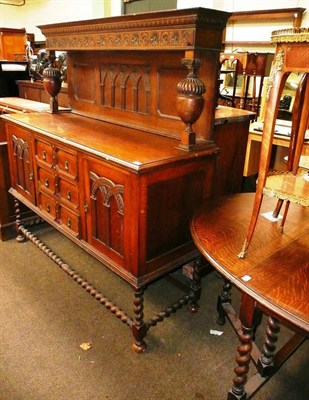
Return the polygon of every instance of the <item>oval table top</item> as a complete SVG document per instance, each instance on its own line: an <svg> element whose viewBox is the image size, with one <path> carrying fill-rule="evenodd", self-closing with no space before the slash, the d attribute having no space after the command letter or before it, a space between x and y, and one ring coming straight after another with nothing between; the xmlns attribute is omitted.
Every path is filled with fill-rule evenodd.
<svg viewBox="0 0 309 400"><path fill-rule="evenodd" d="M309 333L309 287L308 283L309 267L309 208L291 203L283 231L280 230L280 221L272 221L262 215L266 212L270 216L278 200L264 195L261 211L253 237L247 253L244 259L239 259L238 254L242 247L251 216L254 197L254 193L241 193L222 198L205 204L194 216L191 222L191 233L194 241L201 253L214 267L221 274L242 291L251 296L261 305L294 326L300 328L304 333Z"/></svg>

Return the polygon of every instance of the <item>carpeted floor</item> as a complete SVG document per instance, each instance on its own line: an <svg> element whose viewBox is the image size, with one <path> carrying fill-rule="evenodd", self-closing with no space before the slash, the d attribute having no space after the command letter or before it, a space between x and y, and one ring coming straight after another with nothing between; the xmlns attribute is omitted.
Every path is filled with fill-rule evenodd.
<svg viewBox="0 0 309 400"><path fill-rule="evenodd" d="M236 348L238 340L229 324L221 327L216 324L216 301L222 282L214 272L203 278L202 286L201 309L198 314L191 314L184 308L149 331L146 339L148 347L144 354L138 355L131 350L132 339L130 330L83 290L30 242L19 244L13 239L0 244L0 400L184 400L225 400L234 375ZM131 314L133 295L129 285L116 276L53 229L43 227L38 230L39 236L67 262L127 312ZM255 396L255 400L307 400L309 396L308 373L309 346L307 341L268 382ZM149 286L145 294L145 320L180 297L180 289L167 277ZM285 340L291 333L283 327L280 341ZM239 293L233 289L233 304L238 305ZM224 331L221 336L210 334L211 329ZM262 326L256 339L261 341L264 335ZM84 350L79 346L83 343L90 343L90 349ZM181 270L172 275L178 280L182 280ZM252 365L251 374L255 371Z"/></svg>

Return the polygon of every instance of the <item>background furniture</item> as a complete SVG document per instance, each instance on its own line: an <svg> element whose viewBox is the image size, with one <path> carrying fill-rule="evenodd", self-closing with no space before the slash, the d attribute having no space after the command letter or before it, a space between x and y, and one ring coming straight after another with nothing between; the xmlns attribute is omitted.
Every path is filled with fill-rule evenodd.
<svg viewBox="0 0 309 400"><path fill-rule="evenodd" d="M223 95L223 104L225 99L230 100L231 104L227 104L237 108L250 110L256 113L255 119L259 118L264 79L269 73L271 63L273 59L273 53L267 53L238 52L228 53L224 52L220 54L221 71L220 69L220 77L224 83L220 87L220 94ZM220 103L220 96L219 98L219 105Z"/></svg>
<svg viewBox="0 0 309 400"><path fill-rule="evenodd" d="M28 72L28 65L26 61L0 61L0 97L13 96L18 96L18 87L15 80L22 79L30 79Z"/></svg>
<svg viewBox="0 0 309 400"><path fill-rule="evenodd" d="M0 60L9 60L22 61L26 61L25 56L25 50L27 38L26 31L25 29L0 28Z"/></svg>
<svg viewBox="0 0 309 400"><path fill-rule="evenodd" d="M260 10L256 10L233 12L228 21L227 27L225 31L225 38L223 41L226 51L231 49L232 51L238 48L242 48L248 51L266 51L261 49L269 48L270 50L275 47L273 42L269 39L274 28L274 23L287 24L283 26L279 28L297 28L301 27L303 15L306 9L301 7L291 7L291 8ZM243 26L245 24L247 31L250 30L256 32L262 21L263 24L268 23L269 33L266 40L256 40L256 38L249 40L242 35L236 32L238 31L242 32Z"/></svg>
<svg viewBox="0 0 309 400"><path fill-rule="evenodd" d="M10 181L9 170L8 156L5 126L4 122L0 117L0 194L1 198L0 217L0 240L6 240L12 238L14 233L16 234L14 227L16 218L15 214L13 197L8 192L11 185ZM49 112L49 104L38 102L17 97L6 97L4 98L0 98L0 115L7 114L16 114L32 112ZM32 224L39 221L38 217L26 207L21 204L21 215L25 223Z"/></svg>
<svg viewBox="0 0 309 400"><path fill-rule="evenodd" d="M215 117L214 140L220 151L216 160L215 177L213 197L218 197L224 194L235 193L241 192L243 187L243 175L248 137L249 125L252 118L254 117L254 113L244 110L222 106L216 108Z"/></svg>
<svg viewBox="0 0 309 400"><path fill-rule="evenodd" d="M237 349L235 376L232 387L227 396L228 400L234 400L250 398L278 369L283 362L288 358L309 334L309 305L308 301L309 291L308 279L309 273L309 208L304 209L292 203L289 211L291 218L286 221L284 233L279 229L280 221L271 222L268 218L260 217L248 254L245 259L239 259L237 254L243 240L243 232L251 216L254 194L238 194L205 204L194 216L191 225L192 236L201 253L224 278L223 289L218 302L219 322L223 323L226 315L239 337L240 343ZM254 340L254 333L258 326L260 318L259 310L269 315L264 344L260 350ZM297 333L277 351L276 346L280 329L280 322L293 329ZM231 304L231 289L234 284L243 293L239 313L234 310ZM262 205L262 214L272 212L276 205L276 199L266 198ZM248 377L250 359L257 368L257 373Z"/></svg>
<svg viewBox="0 0 309 400"><path fill-rule="evenodd" d="M284 159L288 154L288 150L290 145L291 121L277 121L277 124L275 128L274 138L272 143L273 149L270 162L270 169L279 170L284 170L286 163ZM257 174L258 172L261 148L263 123L259 122L254 122L250 124L244 167L243 174L246 177ZM302 154L305 155L309 155L309 135L303 145Z"/></svg>
<svg viewBox="0 0 309 400"><path fill-rule="evenodd" d="M18 87L18 91L19 97L29 100L37 101L38 102L49 103L49 96L45 90L42 82L33 82L29 80L17 80L16 82ZM68 107L68 89L66 84L62 83L61 89L57 97L59 106L64 107Z"/></svg>
<svg viewBox="0 0 309 400"><path fill-rule="evenodd" d="M220 72L220 79L222 74L224 74L222 87L219 91L221 95L224 92L224 97L230 99L232 107L236 107L236 93L239 100L238 103L238 107L242 109L244 108L244 104L245 90L246 84L245 79L248 54L243 52L241 53L220 53L220 61L221 65ZM238 85L239 78L242 78L238 92L236 92ZM230 87L231 93L228 91L227 87Z"/></svg>

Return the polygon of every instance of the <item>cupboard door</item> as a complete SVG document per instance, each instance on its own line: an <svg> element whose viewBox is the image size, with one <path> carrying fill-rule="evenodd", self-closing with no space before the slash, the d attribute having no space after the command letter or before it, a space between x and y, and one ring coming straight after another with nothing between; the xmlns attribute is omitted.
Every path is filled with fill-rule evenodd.
<svg viewBox="0 0 309 400"><path fill-rule="evenodd" d="M86 216L87 224L87 242L92 246L121 266L124 266L125 253L129 250L125 248L130 242L127 237L128 233L126 230L129 212L124 211L128 205L125 201L127 195L126 188L127 179L131 179L129 175L126 171L121 171L104 163L96 162L98 161L86 160L85 179L86 206L87 210Z"/></svg>
<svg viewBox="0 0 309 400"><path fill-rule="evenodd" d="M35 204L35 196L34 173L32 154L32 145L31 134L28 130L17 127L13 125L7 124L7 137L9 158L11 167L11 186L33 204Z"/></svg>

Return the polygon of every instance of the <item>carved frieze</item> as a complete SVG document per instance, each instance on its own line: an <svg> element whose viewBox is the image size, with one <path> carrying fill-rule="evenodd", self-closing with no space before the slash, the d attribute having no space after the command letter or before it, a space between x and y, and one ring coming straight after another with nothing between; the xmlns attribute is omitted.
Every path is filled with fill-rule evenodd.
<svg viewBox="0 0 309 400"><path fill-rule="evenodd" d="M152 50L155 48L165 48L169 47L182 49L185 47L192 47L194 43L195 32L191 29L180 29L176 30L152 31L133 32L131 33L125 32L115 32L90 34L81 34L75 33L71 36L65 36L59 35L52 37L46 39L46 46L48 49L77 50L93 49L98 50L135 49L139 48L145 50Z"/></svg>

